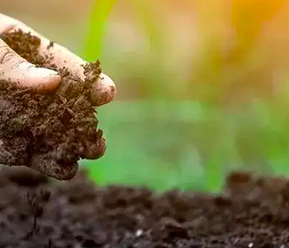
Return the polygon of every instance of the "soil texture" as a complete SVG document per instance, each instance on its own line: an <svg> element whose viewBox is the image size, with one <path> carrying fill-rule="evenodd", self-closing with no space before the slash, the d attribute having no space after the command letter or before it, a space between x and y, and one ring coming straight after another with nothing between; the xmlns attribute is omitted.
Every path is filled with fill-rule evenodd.
<svg viewBox="0 0 289 248"><path fill-rule="evenodd" d="M58 68L51 63L52 56L41 56L38 51L40 44L40 39L20 30L10 33L5 33L0 36L12 49L25 59L39 67L49 68L58 71L62 78L61 84L55 91L44 94L37 94L33 93L28 89L17 89L13 83L0 81L0 163L11 165L25 165L40 171L52 177L59 179L71 179L76 173L78 166L77 161L82 158L96 159L102 156L105 151L105 142L102 136L102 130L97 129L98 121L95 115L96 112L91 99L90 100L92 83L96 81L100 74L101 70L99 62L84 65L85 71L86 79L83 81L71 74L67 68ZM49 46L53 46L52 42Z"/></svg>
<svg viewBox="0 0 289 248"><path fill-rule="evenodd" d="M56 182L27 168L7 167L0 172L0 247L35 248L48 247L52 248L72 247L70 248L87 247L120 248L199 248L203 247L262 248L284 248L289 247L289 184L287 180L276 178L256 178L251 175L242 173L235 173L228 176L226 188L221 195L212 195L200 193L172 191L161 194L156 194L146 189L126 187L111 186L106 188L97 187L88 181L84 172L78 173L76 177L69 182Z"/></svg>

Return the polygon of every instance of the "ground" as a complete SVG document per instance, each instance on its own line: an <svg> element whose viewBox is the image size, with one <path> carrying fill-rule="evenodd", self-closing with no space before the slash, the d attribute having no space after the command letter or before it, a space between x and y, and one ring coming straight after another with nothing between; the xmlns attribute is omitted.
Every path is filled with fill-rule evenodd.
<svg viewBox="0 0 289 248"><path fill-rule="evenodd" d="M288 247L289 235L288 227L289 221L289 214L287 203L289 196L288 182L284 179L266 178L255 178L249 174L237 173L230 175L227 180L227 187L221 195L212 195L190 192L171 191L161 194L154 193L147 189L113 186L104 188L98 187L89 182L84 171L80 172L71 182L60 183L27 169L19 167L10 168L6 167L0 173L0 247L73 247L142 248L215 247Z"/></svg>

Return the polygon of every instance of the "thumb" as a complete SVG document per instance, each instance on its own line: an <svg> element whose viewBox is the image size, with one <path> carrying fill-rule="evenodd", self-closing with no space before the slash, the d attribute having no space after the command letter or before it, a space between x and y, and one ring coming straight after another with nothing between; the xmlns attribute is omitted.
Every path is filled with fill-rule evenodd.
<svg viewBox="0 0 289 248"><path fill-rule="evenodd" d="M19 88L31 88L32 91L37 92L44 92L52 90L58 86L60 82L61 78L55 71L48 69L42 68L38 68L21 57L15 52L0 38L0 80L8 81L15 84Z"/></svg>

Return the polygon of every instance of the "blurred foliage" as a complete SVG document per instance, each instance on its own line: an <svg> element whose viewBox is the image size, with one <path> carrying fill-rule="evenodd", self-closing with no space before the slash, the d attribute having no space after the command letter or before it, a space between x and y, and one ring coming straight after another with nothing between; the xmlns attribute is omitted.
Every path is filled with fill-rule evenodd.
<svg viewBox="0 0 289 248"><path fill-rule="evenodd" d="M213 191L220 190L226 174L231 170L240 169L268 174L273 173L277 175L288 175L289 145L289 126L288 109L289 105L283 106L261 101L254 102L246 114L228 114L218 108L209 107L196 102L138 102L116 102L99 110L99 117L101 121L101 127L105 128L108 147L107 155L98 161L84 161L96 182L103 185L108 183L119 184L144 185L157 190L164 190L172 188L179 188L184 190L195 189Z"/></svg>
<svg viewBox="0 0 289 248"><path fill-rule="evenodd" d="M100 58L106 72L115 79L118 89L118 99L113 103L98 110L101 127L104 129L108 146L106 155L98 161L83 161L88 167L92 178L98 183L104 185L109 183L118 184L143 185L159 190L178 188L185 190L195 189L218 192L221 188L228 171L239 169L258 172L264 174L288 175L289 147L289 102L288 73L285 69L289 61L289 52L285 59L274 55L287 52L277 50L278 44L270 50L266 50L266 44L262 40L265 25L274 19L282 9L289 10L285 0L251 0L211 1L195 0L191 13L196 16L195 21L185 28L187 33L193 32L193 26L197 30L198 48L196 52L186 51L191 54L191 63L180 56L176 58L174 47L168 45L175 33L170 33L162 11L157 10L167 3L156 1L135 0L111 1L97 0L89 27L86 58L93 60ZM143 47L130 50L129 57L117 46L120 38L113 39L105 32L113 23L110 17L124 3L131 7L137 21L136 27L145 41ZM285 32L281 38L287 36Z"/></svg>
<svg viewBox="0 0 289 248"><path fill-rule="evenodd" d="M88 41L86 49L85 54L86 59L91 60L95 58L98 58L100 54L100 50L102 46L102 37L104 36L105 32L105 26L107 18L113 7L116 1L117 0L104 0L106 1L100 0L102 1L96 1L93 10L89 29L93 32L89 32L89 41Z"/></svg>

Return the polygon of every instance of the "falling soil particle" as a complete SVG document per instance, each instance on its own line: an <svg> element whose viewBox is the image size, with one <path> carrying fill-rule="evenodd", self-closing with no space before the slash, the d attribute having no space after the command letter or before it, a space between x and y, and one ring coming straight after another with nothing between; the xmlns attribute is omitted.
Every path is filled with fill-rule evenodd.
<svg viewBox="0 0 289 248"><path fill-rule="evenodd" d="M65 68L58 68L51 63L53 57L45 56L41 56L38 51L40 44L40 39L20 30L15 32L2 34L1 37L9 46L21 56L38 67L42 67L57 70L62 77L61 85L54 91L44 94L35 94L26 89L17 89L14 85L9 82L1 81L0 86L0 153L1 163L11 165L22 164L40 171L52 177L59 179L71 179L76 173L78 166L77 161L82 158L96 159L102 156L105 151L105 142L102 136L102 130L97 129L98 121L95 115L96 111L92 104L91 94L92 83L96 81L101 72L100 66L99 62L84 65L86 79L83 81L70 74L69 70ZM54 46L51 42L49 47Z"/></svg>
<svg viewBox="0 0 289 248"><path fill-rule="evenodd" d="M247 177L251 180L238 180L245 175L236 174L229 176L224 194L215 196L200 193L172 191L161 194L156 194L146 189L112 186L105 188L97 187L90 183L83 172L78 173L70 182L60 183L44 177L29 169L13 167L6 167L0 173L0 247L35 248L50 247L59 248L70 247L145 248L199 248L204 247L219 248L223 247L240 248L254 247L259 248L277 247L287 248L289 241L289 230L288 181L283 179Z"/></svg>

